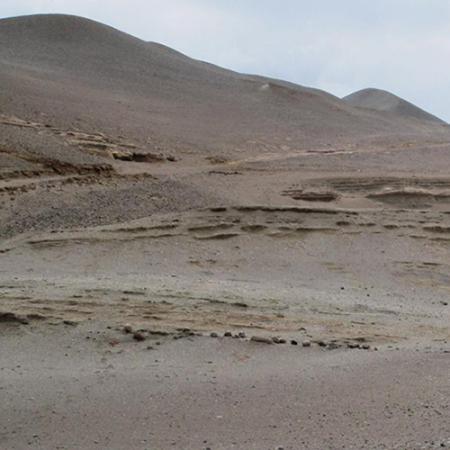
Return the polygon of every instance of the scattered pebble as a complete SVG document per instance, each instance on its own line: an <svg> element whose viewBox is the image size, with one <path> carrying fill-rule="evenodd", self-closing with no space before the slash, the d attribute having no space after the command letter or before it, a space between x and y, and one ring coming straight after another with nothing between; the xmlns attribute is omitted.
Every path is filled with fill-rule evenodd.
<svg viewBox="0 0 450 450"><path fill-rule="evenodd" d="M290 341L291 345L297 346L298 344L298 342L296 340L292 340Z"/></svg>
<svg viewBox="0 0 450 450"><path fill-rule="evenodd" d="M303 341L302 344L303 347L311 347L311 342L309 341Z"/></svg>
<svg viewBox="0 0 450 450"><path fill-rule="evenodd" d="M126 324L123 328L123 331L128 334L132 333L133 331L133 329L131 325L130 324Z"/></svg>
<svg viewBox="0 0 450 450"><path fill-rule="evenodd" d="M211 334L210 332L210 337L214 338L218 338L219 337L217 333L216 332L212 332Z"/></svg>
<svg viewBox="0 0 450 450"><path fill-rule="evenodd" d="M228 331L224 333L224 337L232 337L232 333Z"/></svg>

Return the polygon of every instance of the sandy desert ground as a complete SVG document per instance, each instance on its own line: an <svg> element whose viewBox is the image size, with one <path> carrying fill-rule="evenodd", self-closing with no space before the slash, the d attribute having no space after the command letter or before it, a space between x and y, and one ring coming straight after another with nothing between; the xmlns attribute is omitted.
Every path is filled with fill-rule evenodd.
<svg viewBox="0 0 450 450"><path fill-rule="evenodd" d="M320 91L254 76L238 74L190 59L161 45L143 42L92 21L65 16L37 16L0 21L0 38L9 45L0 47L0 449L111 449L115 450L216 449L391 449L410 450L450 447L450 129L443 121L388 93L371 89L342 100Z"/></svg>

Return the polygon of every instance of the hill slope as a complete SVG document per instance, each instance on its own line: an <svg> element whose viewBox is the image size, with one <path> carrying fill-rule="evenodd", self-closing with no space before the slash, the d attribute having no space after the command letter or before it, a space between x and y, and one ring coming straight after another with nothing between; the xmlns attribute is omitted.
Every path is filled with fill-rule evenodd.
<svg viewBox="0 0 450 450"><path fill-rule="evenodd" d="M411 103L387 91L370 88L355 92L343 98L343 100L355 107L359 107L371 109L378 111L393 113L404 118L414 118L423 121L428 121L440 124L444 124L445 122Z"/></svg>
<svg viewBox="0 0 450 450"><path fill-rule="evenodd" d="M291 147L302 148L376 136L436 134L443 131L440 125L397 116L388 117L375 111L361 110L325 92L267 78L240 74L189 58L160 44L148 43L104 25L78 17L59 15L38 15L0 20L0 113L31 120L39 120L55 126L127 136L152 149L164 148L208 152L221 150L240 152L253 149L280 149L289 141Z"/></svg>

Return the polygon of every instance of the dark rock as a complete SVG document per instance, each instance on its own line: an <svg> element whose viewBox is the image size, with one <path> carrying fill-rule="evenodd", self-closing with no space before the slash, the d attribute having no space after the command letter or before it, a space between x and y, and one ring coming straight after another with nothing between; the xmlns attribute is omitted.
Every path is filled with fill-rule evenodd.
<svg viewBox="0 0 450 450"><path fill-rule="evenodd" d="M232 305L237 307L244 308L248 308L248 305L246 303L240 302L235 302L233 303L232 304Z"/></svg>
<svg viewBox="0 0 450 450"><path fill-rule="evenodd" d="M258 336L252 336L250 340L253 342L268 344L273 344L273 343L272 339L266 337Z"/></svg>
<svg viewBox="0 0 450 450"><path fill-rule="evenodd" d="M26 319L28 319L30 321L43 321L47 319L48 318L44 315L37 313L26 314Z"/></svg>
<svg viewBox="0 0 450 450"><path fill-rule="evenodd" d="M218 334L216 332L212 332L211 334L210 332L210 337L214 338L218 338Z"/></svg>
<svg viewBox="0 0 450 450"><path fill-rule="evenodd" d="M338 343L332 342L328 344L327 348L330 350L334 350L340 348L340 345Z"/></svg>
<svg viewBox="0 0 450 450"><path fill-rule="evenodd" d="M131 325L130 324L126 324L123 328L123 331L128 334L132 333L133 331L133 329Z"/></svg>
<svg viewBox="0 0 450 450"><path fill-rule="evenodd" d="M291 345L297 346L298 344L298 342L296 340L292 340L290 341Z"/></svg>
<svg viewBox="0 0 450 450"><path fill-rule="evenodd" d="M137 341L144 341L146 338L144 334L138 331L133 334L133 339Z"/></svg>
<svg viewBox="0 0 450 450"><path fill-rule="evenodd" d="M23 325L29 324L29 320L25 317L14 313L8 312L3 312L5 313L0 312L0 322L9 323L14 323L25 324Z"/></svg>
<svg viewBox="0 0 450 450"><path fill-rule="evenodd" d="M245 332L239 332L238 336L240 336L238 337L242 339L246 338L246 336Z"/></svg>
<svg viewBox="0 0 450 450"><path fill-rule="evenodd" d="M232 333L228 331L224 333L224 337L232 337Z"/></svg>
<svg viewBox="0 0 450 450"><path fill-rule="evenodd" d="M191 332L191 329L189 328L177 328L177 331L183 333L187 333Z"/></svg>
<svg viewBox="0 0 450 450"><path fill-rule="evenodd" d="M168 336L169 334L168 332L159 330L148 330L148 332L150 335L159 336Z"/></svg>
<svg viewBox="0 0 450 450"><path fill-rule="evenodd" d="M77 322L70 320L65 320L62 322L66 325L71 326L77 326Z"/></svg>

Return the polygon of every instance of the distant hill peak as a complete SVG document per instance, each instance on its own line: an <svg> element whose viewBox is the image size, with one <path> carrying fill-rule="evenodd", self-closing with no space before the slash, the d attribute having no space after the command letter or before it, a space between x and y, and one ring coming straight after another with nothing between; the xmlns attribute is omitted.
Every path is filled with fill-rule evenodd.
<svg viewBox="0 0 450 450"><path fill-rule="evenodd" d="M342 99L354 107L365 108L383 112L390 112L405 118L414 118L418 120L423 121L445 124L445 122L437 117L409 102L385 90L373 88L368 88L352 93Z"/></svg>

